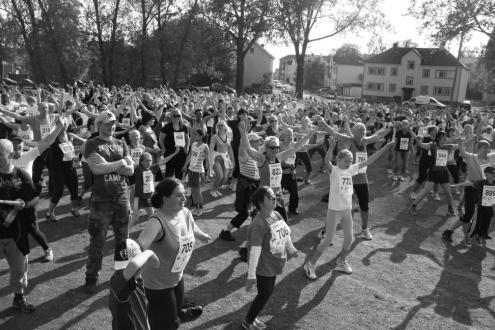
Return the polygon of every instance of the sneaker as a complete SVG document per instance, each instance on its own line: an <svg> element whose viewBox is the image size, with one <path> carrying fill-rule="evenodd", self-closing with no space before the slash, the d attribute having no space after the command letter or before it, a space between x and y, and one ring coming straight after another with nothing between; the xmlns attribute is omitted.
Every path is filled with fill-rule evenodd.
<svg viewBox="0 0 495 330"><path fill-rule="evenodd" d="M404 181L405 179L405 177L401 175L400 174L399 179L400 181Z"/></svg>
<svg viewBox="0 0 495 330"><path fill-rule="evenodd" d="M362 238L368 240L372 240L372 236L369 229L367 228L365 229L364 229L359 233L356 236L360 238Z"/></svg>
<svg viewBox="0 0 495 330"><path fill-rule="evenodd" d="M57 224L58 222L58 221L57 217L53 214L47 214L46 217L47 222L51 224Z"/></svg>
<svg viewBox="0 0 495 330"><path fill-rule="evenodd" d="M326 232L325 229L321 229L318 234L318 238L321 240L323 240L325 237Z"/></svg>
<svg viewBox="0 0 495 330"><path fill-rule="evenodd" d="M453 242L452 237L452 231L448 230L445 230L442 234L442 239L445 241L450 243Z"/></svg>
<svg viewBox="0 0 495 330"><path fill-rule="evenodd" d="M314 267L311 267L309 263L309 261L306 261L303 267L305 272L305 274L308 279L315 280L317 279L317 277L315 273Z"/></svg>
<svg viewBox="0 0 495 330"><path fill-rule="evenodd" d="M393 181L398 181L399 180L399 176L395 175L393 177Z"/></svg>
<svg viewBox="0 0 495 330"><path fill-rule="evenodd" d="M410 212L411 211L413 215L417 215L416 205L414 204L412 204L410 208Z"/></svg>
<svg viewBox="0 0 495 330"><path fill-rule="evenodd" d="M199 305L193 304L194 305L183 308L178 312L178 317L182 320L180 321L186 322L191 321L195 319L201 315L203 311L203 307Z"/></svg>
<svg viewBox="0 0 495 330"><path fill-rule="evenodd" d="M413 192L411 192L409 197L411 201L412 200L416 200L417 196L417 194Z"/></svg>
<svg viewBox="0 0 495 330"><path fill-rule="evenodd" d="M311 183L310 179L306 179L305 182L306 185L312 185L312 181Z"/></svg>
<svg viewBox="0 0 495 330"><path fill-rule="evenodd" d="M76 218L80 217L80 214L77 209L72 208L71 210L71 214Z"/></svg>
<svg viewBox="0 0 495 330"><path fill-rule="evenodd" d="M23 295L15 294L13 302L12 307L25 313L31 313L35 311L35 309L34 305L30 304Z"/></svg>
<svg viewBox="0 0 495 330"><path fill-rule="evenodd" d="M288 214L289 213L291 215L298 215L300 214L298 210L296 209L294 210L289 210Z"/></svg>
<svg viewBox="0 0 495 330"><path fill-rule="evenodd" d="M212 190L211 189L210 194L213 198L218 198L219 196L217 192L217 191Z"/></svg>
<svg viewBox="0 0 495 330"><path fill-rule="evenodd" d="M245 321L243 321L242 324L242 328L246 330L262 330L266 328L262 328L255 324L255 322L249 323L248 323Z"/></svg>
<svg viewBox="0 0 495 330"><path fill-rule="evenodd" d="M219 238L223 240L230 241L235 241L235 238L233 237L231 232L227 230L222 230L220 234L219 233Z"/></svg>
<svg viewBox="0 0 495 330"><path fill-rule="evenodd" d="M95 294L97 290L97 281L95 280L86 280L85 284L83 288L84 292L88 294Z"/></svg>
<svg viewBox="0 0 495 330"><path fill-rule="evenodd" d="M453 216L457 215L456 214L456 212L452 206L448 206L448 213Z"/></svg>
<svg viewBox="0 0 495 330"><path fill-rule="evenodd" d="M440 201L440 198L439 193L435 193L433 197L434 200L436 201Z"/></svg>
<svg viewBox="0 0 495 330"><path fill-rule="evenodd" d="M201 216L203 214L203 210L200 208L198 208L195 210L196 212L195 216L196 215L197 216Z"/></svg>
<svg viewBox="0 0 495 330"><path fill-rule="evenodd" d="M218 197L222 197L224 195L219 191L217 189L216 193Z"/></svg>
<svg viewBox="0 0 495 330"><path fill-rule="evenodd" d="M266 324L260 320L256 318L255 319L252 323L260 329L266 329Z"/></svg>
<svg viewBox="0 0 495 330"><path fill-rule="evenodd" d="M42 262L49 262L53 261L54 257L53 256L53 250L50 248L48 248L48 249L44 251L44 256L42 260L44 261Z"/></svg>
<svg viewBox="0 0 495 330"><path fill-rule="evenodd" d="M349 274L353 273L352 272L352 269L347 261L347 260L343 259L345 260L338 260L337 262L337 266L335 269L335 270Z"/></svg>

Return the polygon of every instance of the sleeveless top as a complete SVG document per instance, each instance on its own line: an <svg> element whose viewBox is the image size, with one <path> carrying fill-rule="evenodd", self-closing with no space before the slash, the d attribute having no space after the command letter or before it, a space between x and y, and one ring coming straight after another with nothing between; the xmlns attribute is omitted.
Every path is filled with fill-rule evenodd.
<svg viewBox="0 0 495 330"><path fill-rule="evenodd" d="M194 142L191 147L191 154L189 166L189 170L193 172L200 173L204 173L205 171L203 164L205 159L205 150L207 146L204 142L200 147L197 142Z"/></svg>
<svg viewBox="0 0 495 330"><path fill-rule="evenodd" d="M266 186L270 187L270 169L269 165L272 164L279 164L280 162L276 157L274 163L269 163L269 160L265 153L265 160L263 164L259 167L260 182L260 186ZM272 187L275 193L280 192L282 188L274 188Z"/></svg>
<svg viewBox="0 0 495 330"><path fill-rule="evenodd" d="M364 142L360 145L359 146L355 140L356 139L352 139L350 147L350 150L353 156L354 162L355 163L357 162L356 153L357 152L367 152L367 146L365 142ZM366 169L361 169L359 173L354 176L353 176L352 180L354 185L359 184L368 184Z"/></svg>
<svg viewBox="0 0 495 330"><path fill-rule="evenodd" d="M159 211L152 217L161 223L162 233L157 240L152 242L149 248L156 254L160 262L159 269L153 269L148 263L144 265L142 275L146 288L154 290L160 290L175 287L183 276L183 272L172 272L172 268L180 248L180 236L176 233L176 229L171 226L167 220L163 219L163 215ZM190 212L186 207L177 214L176 219L185 222L186 228L186 232L181 235L183 237L194 233L194 221Z"/></svg>
<svg viewBox="0 0 495 330"><path fill-rule="evenodd" d="M255 181L259 181L260 179L260 175L259 170L257 164L255 160L249 157L248 156L247 162L242 162L239 158L239 168L240 174L250 179Z"/></svg>

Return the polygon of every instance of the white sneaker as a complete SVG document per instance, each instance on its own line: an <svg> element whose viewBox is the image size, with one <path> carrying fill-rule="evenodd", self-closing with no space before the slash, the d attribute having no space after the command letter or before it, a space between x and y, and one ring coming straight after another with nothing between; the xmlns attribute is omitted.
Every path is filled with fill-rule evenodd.
<svg viewBox="0 0 495 330"><path fill-rule="evenodd" d="M373 237L372 236L369 229L367 228L365 229L364 229L359 233L356 236L360 238L362 238L368 240L372 240Z"/></svg>
<svg viewBox="0 0 495 330"><path fill-rule="evenodd" d="M314 267L311 267L309 263L309 261L307 261L304 265L303 269L304 267L305 274L308 279L315 280L317 279L317 277L315 273Z"/></svg>
<svg viewBox="0 0 495 330"><path fill-rule="evenodd" d="M399 180L399 176L395 175L393 177L393 181L398 181Z"/></svg>
<svg viewBox="0 0 495 330"><path fill-rule="evenodd" d="M218 197L222 197L223 195L224 194L220 193L221 192L217 190L216 193Z"/></svg>
<svg viewBox="0 0 495 330"><path fill-rule="evenodd" d="M213 198L218 198L219 196L217 192L217 191L212 190L211 189L210 194Z"/></svg>
<svg viewBox="0 0 495 330"><path fill-rule="evenodd" d="M340 271L345 273L350 274L352 273L352 269L346 259L342 260L339 259L337 262L337 266L335 269L335 270Z"/></svg>
<svg viewBox="0 0 495 330"><path fill-rule="evenodd" d="M53 261L54 257L53 254L53 250L51 248L47 248L49 249L45 250L45 253L43 258L43 262L49 262Z"/></svg>
<svg viewBox="0 0 495 330"><path fill-rule="evenodd" d="M410 200L416 200L417 196L417 194L413 192L411 192L409 198L410 196Z"/></svg>
<svg viewBox="0 0 495 330"><path fill-rule="evenodd" d="M440 198L439 193L435 193L433 199L436 201L440 201Z"/></svg>
<svg viewBox="0 0 495 330"><path fill-rule="evenodd" d="M405 179L405 177L401 175L400 174L399 179L400 181L404 181Z"/></svg>

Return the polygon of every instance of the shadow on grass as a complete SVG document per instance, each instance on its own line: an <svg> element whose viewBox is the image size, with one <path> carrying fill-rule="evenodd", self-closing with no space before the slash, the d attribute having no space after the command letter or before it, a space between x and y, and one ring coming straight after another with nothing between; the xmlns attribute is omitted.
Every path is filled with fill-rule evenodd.
<svg viewBox="0 0 495 330"><path fill-rule="evenodd" d="M495 318L495 311L490 308L491 301L495 298L494 296L481 297L481 293L478 286L482 278L482 262L486 256L486 250L482 248L474 247L463 253L458 252L456 248L447 243L444 243L446 248L444 255L444 266L437 285L429 295L416 297L419 303L410 310L404 320L397 326L393 329L400 330L406 329L409 323L420 310L435 305L433 309L435 313L445 318L451 318L455 321L464 325L472 326L472 322L470 310L474 310L483 309L487 311Z"/></svg>

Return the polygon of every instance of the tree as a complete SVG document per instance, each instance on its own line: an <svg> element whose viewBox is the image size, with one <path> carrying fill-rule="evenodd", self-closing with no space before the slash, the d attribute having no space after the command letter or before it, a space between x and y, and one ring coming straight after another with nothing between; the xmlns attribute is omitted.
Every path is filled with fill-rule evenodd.
<svg viewBox="0 0 495 330"><path fill-rule="evenodd" d="M310 62L306 67L304 73L304 88L307 89L312 90L323 86L325 76L326 64L321 57L317 57L317 58Z"/></svg>
<svg viewBox="0 0 495 330"><path fill-rule="evenodd" d="M412 48L418 47L418 44L411 39L407 39L398 43L401 47Z"/></svg>
<svg viewBox="0 0 495 330"><path fill-rule="evenodd" d="M357 45L349 43L344 43L341 47L337 49L334 55L334 57L342 58L356 55L361 56L361 54Z"/></svg>
<svg viewBox="0 0 495 330"><path fill-rule="evenodd" d="M261 0L257 1L243 0L209 0L204 9L205 17L215 24L220 30L224 31L226 37L232 40L236 58L236 90L239 95L243 92L244 60L245 56L255 42L262 36L270 30L272 22L270 19L272 4L271 0Z"/></svg>
<svg viewBox="0 0 495 330"><path fill-rule="evenodd" d="M371 29L383 22L383 14L377 9L379 0L334 0L330 1L322 0L275 0L276 18L282 36L289 38L294 46L296 59L296 96L301 99L303 95L304 65L306 53L308 45L313 42L329 38L345 32L355 31L364 28ZM311 33L315 25L322 22L326 22L329 27L329 32L323 36L311 37Z"/></svg>

